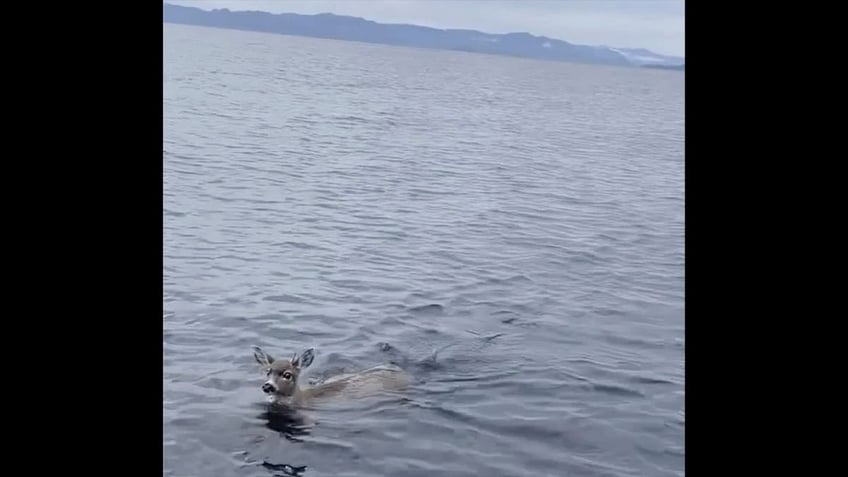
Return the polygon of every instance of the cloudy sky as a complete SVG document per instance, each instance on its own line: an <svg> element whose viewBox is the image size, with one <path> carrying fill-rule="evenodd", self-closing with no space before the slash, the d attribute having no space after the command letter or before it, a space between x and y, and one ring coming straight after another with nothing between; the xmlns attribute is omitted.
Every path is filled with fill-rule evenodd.
<svg viewBox="0 0 848 477"><path fill-rule="evenodd" d="M504 33L522 31L581 44L636 48L646 48L657 53L684 56L684 0L165 0L169 3L198 7L203 9L226 8L233 10L257 10L278 13L286 12L310 14L327 12L361 17L383 23L407 23L442 28L466 28L492 33Z"/></svg>

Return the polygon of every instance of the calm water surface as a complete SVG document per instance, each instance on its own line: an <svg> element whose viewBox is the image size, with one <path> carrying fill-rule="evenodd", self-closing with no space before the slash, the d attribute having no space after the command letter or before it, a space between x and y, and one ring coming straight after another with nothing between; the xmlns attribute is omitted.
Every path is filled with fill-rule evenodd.
<svg viewBox="0 0 848 477"><path fill-rule="evenodd" d="M165 24L164 98L164 474L170 476L670 476L684 473L684 74L673 72L575 65L452 52L410 49ZM254 343L281 357L314 345L318 354L304 380L390 361L403 364L416 381L409 392L296 413L267 413L260 387L264 378L249 349Z"/></svg>

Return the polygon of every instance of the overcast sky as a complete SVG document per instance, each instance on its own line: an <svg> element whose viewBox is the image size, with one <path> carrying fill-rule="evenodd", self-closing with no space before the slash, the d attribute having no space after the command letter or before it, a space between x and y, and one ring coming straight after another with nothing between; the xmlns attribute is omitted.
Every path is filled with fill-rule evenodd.
<svg viewBox="0 0 848 477"><path fill-rule="evenodd" d="M472 29L490 33L527 32L580 44L649 49L657 53L684 56L684 0L165 0L169 3L198 7L203 9L226 8L233 10L257 10L275 13L289 12L310 14L327 12L361 17L383 23L404 23L443 28L459 28Z"/></svg>

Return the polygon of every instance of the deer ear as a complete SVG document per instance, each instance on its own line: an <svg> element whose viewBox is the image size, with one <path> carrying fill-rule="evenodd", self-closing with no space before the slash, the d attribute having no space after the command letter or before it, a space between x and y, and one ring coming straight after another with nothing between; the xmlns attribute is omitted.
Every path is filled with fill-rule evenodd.
<svg viewBox="0 0 848 477"><path fill-rule="evenodd" d="M264 367L270 367L273 362L275 361L273 357L264 352L260 347L254 345L253 349L255 358L258 363Z"/></svg>
<svg viewBox="0 0 848 477"><path fill-rule="evenodd" d="M305 369L311 364L314 359L314 348L309 348L299 355L295 353L291 360L292 365L300 369Z"/></svg>

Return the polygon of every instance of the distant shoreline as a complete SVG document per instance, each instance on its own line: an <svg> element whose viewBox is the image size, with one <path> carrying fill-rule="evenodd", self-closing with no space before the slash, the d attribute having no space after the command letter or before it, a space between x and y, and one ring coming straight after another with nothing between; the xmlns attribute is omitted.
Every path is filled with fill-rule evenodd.
<svg viewBox="0 0 848 477"><path fill-rule="evenodd" d="M640 67L644 68L655 69L668 70L681 71L685 71L685 64L680 65L643 65Z"/></svg>
<svg viewBox="0 0 848 477"><path fill-rule="evenodd" d="M598 46L577 45L560 40L524 33L491 34L472 30L449 29L445 30L414 25L383 24L360 18L330 14L304 15L290 13L274 14L256 11L231 11L227 9L208 10L163 3L163 22L169 23L318 38L363 42L367 43L486 54L544 60L589 64L631 67L651 67L670 66L675 69L669 62L681 62L682 58L661 55L642 49L629 50Z"/></svg>

